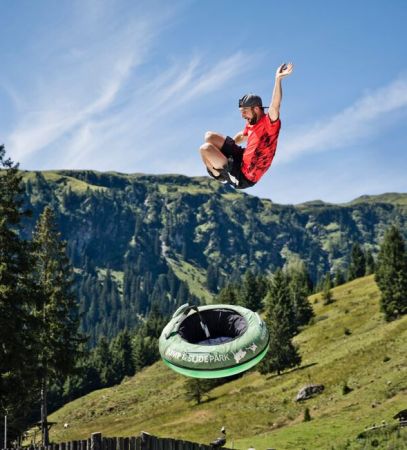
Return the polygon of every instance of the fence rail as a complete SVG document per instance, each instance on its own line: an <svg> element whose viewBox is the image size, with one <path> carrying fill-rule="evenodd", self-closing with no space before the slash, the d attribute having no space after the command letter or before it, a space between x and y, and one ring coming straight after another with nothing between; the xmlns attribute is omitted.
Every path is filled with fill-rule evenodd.
<svg viewBox="0 0 407 450"><path fill-rule="evenodd" d="M2 449L3 450L93 450L214 450L215 447L209 445L168 438L160 438L144 432L135 437L102 437L102 433L93 433L89 439L58 443L52 443L46 447L42 446L30 446L22 448ZM225 450L230 450L225 447L221 447Z"/></svg>

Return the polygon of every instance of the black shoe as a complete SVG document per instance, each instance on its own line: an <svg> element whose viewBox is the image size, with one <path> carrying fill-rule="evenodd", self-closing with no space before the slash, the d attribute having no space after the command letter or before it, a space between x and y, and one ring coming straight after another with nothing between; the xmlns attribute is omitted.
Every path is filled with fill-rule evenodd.
<svg viewBox="0 0 407 450"><path fill-rule="evenodd" d="M226 170L225 169L221 169L220 174L217 176L215 176L207 167L207 171L210 176L211 177L218 181L219 181L223 184L229 183L228 182L229 180L227 175L228 175ZM220 169L215 169L218 170Z"/></svg>
<svg viewBox="0 0 407 450"><path fill-rule="evenodd" d="M234 162L232 158L228 158L228 162L226 166L220 171L223 178L227 180L226 182L230 185L235 188L238 188L239 184L239 182L237 178L233 175L232 176L233 164Z"/></svg>

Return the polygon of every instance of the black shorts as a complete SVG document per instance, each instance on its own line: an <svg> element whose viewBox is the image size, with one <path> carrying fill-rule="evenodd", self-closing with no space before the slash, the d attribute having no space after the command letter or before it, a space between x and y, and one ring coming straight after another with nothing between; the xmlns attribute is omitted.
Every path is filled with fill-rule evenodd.
<svg viewBox="0 0 407 450"><path fill-rule="evenodd" d="M256 183L249 180L245 177L241 170L244 148L236 144L234 140L231 137L227 136L225 140L224 144L221 149L222 154L227 157L229 161L227 170L232 177L236 180L236 184L233 179L231 184L237 189L245 189L254 186Z"/></svg>

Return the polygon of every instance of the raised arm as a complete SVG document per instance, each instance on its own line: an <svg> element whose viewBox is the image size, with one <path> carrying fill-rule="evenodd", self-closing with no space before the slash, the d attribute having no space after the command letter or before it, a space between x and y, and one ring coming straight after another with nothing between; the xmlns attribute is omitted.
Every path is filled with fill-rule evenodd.
<svg viewBox="0 0 407 450"><path fill-rule="evenodd" d="M293 66L292 62L287 64L283 64L277 69L275 77L275 83L271 102L270 104L268 113L271 121L275 121L279 118L280 108L282 97L282 90L281 79L291 74L293 70Z"/></svg>

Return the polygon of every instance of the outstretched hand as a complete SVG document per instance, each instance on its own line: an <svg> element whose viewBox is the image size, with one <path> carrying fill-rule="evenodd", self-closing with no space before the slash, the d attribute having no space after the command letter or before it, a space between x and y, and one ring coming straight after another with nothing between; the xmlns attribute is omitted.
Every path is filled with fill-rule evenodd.
<svg viewBox="0 0 407 450"><path fill-rule="evenodd" d="M285 77L291 74L293 70L293 64L291 63L285 63L278 67L278 68L276 72L276 79Z"/></svg>

